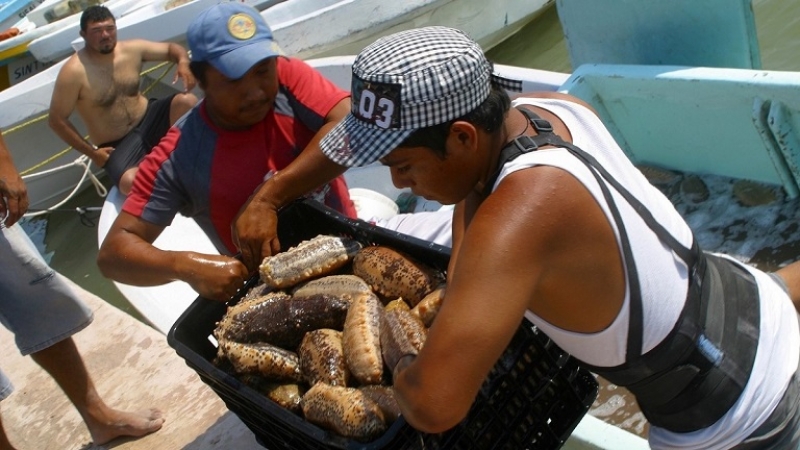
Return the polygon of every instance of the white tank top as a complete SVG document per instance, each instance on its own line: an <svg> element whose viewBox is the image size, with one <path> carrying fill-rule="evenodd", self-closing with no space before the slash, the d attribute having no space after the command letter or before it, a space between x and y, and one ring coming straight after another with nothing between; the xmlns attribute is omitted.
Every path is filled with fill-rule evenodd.
<svg viewBox="0 0 800 450"><path fill-rule="evenodd" d="M777 404L798 364L800 356L800 332L798 328L797 313L787 295L769 276L755 269L747 267L756 277L761 297L761 332L752 374L740 398L728 413L712 426L692 433L674 433L652 426L649 437L651 448L723 449L740 442L763 423ZM685 303L688 286L686 265L663 243L613 187L609 187L627 232L640 281L643 306L643 351L647 352L660 343L673 328ZM610 174L648 208L657 221L685 247L692 247L692 231L668 199L649 183L625 155L596 115L581 105L563 100L520 98L513 105L530 104L549 110L563 120L572 135L574 145L591 153ZM585 334L567 331L556 327L529 311L525 315L566 351L586 363L601 367L615 367L625 362L629 314L629 293L627 289L619 316L602 332ZM539 165L558 167L570 173L584 185L604 211L617 237L620 254L619 233L601 190L594 177L584 164L563 148L540 150L521 155L503 167L494 188L510 173Z"/></svg>

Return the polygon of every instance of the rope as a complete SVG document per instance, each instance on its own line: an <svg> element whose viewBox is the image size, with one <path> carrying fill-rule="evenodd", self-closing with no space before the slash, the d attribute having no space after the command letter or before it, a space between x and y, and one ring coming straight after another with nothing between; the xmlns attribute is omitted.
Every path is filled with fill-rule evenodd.
<svg viewBox="0 0 800 450"><path fill-rule="evenodd" d="M32 172L52 162L68 153L73 147L67 147L58 153L35 165L27 169L20 172L20 175L24 177L27 176L36 176L37 174ZM47 173L54 171L52 169L41 173ZM64 165L60 167L65 167Z"/></svg>
<svg viewBox="0 0 800 450"><path fill-rule="evenodd" d="M166 76L175 64L170 62L164 62L149 69L141 73L140 76L146 75L165 65L169 64L169 68L168 66L161 75L157 78L143 91L143 95L146 94L159 82Z"/></svg>
<svg viewBox="0 0 800 450"><path fill-rule="evenodd" d="M83 166L84 170L83 174L78 182L70 193L61 201L52 207L27 213L23 217L34 217L44 215L61 207L74 197L79 191L87 177L88 177L94 186L99 197L104 198L107 196L108 192L106 188L90 170L91 162L87 156L82 155L71 164L52 169L50 171L34 174L23 178L30 178L47 174L48 172L52 172L73 166ZM80 208L77 209L80 213Z"/></svg>

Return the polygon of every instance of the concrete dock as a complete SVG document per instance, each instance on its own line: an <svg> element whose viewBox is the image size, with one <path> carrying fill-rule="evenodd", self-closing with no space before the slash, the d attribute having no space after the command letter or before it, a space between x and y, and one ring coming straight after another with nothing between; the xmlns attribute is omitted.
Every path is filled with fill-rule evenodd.
<svg viewBox="0 0 800 450"><path fill-rule="evenodd" d="M160 431L138 439L118 439L102 446L93 446L89 433L77 411L50 376L29 357L22 357L14 344L13 335L0 326L0 365L15 386L15 390L0 406L4 426L11 442L21 450L89 450L93 449L148 450L263 449L256 441L253 434L225 405L213 390L200 380L198 376L168 344L164 335L124 313L108 303L68 281L95 313L94 323L73 337L99 393L108 405L117 409L134 411L157 407L165 414L166 422Z"/></svg>

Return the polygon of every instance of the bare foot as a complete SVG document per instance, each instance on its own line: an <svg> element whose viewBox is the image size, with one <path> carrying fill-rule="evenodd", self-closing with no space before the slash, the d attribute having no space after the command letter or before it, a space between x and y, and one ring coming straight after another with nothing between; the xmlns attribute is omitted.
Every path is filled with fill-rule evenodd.
<svg viewBox="0 0 800 450"><path fill-rule="evenodd" d="M134 413L111 410L107 412L105 421L93 420L91 424L87 420L87 426L89 430L94 444L97 445L102 445L116 438L125 436L136 437L141 437L156 431L161 428L165 420L160 410L154 408L149 410Z"/></svg>

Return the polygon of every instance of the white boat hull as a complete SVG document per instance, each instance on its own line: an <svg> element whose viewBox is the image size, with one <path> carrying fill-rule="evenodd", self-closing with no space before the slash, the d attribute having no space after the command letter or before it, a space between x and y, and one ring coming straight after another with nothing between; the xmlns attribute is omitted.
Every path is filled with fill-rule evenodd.
<svg viewBox="0 0 800 450"><path fill-rule="evenodd" d="M0 77L0 90L12 86L41 72L54 62L62 59L72 53L70 41L79 35L80 14L76 13L48 24L44 19L35 17L43 15L40 10L48 8L62 0L47 0L15 25L23 32L14 37L0 42L0 71L6 72ZM109 0L104 4L117 17L123 17L149 3L154 0ZM36 48L36 53L32 53L32 48Z"/></svg>
<svg viewBox="0 0 800 450"><path fill-rule="evenodd" d="M12 28L15 24L21 20L36 7L44 2L44 0L10 0L0 5L0 32Z"/></svg>
<svg viewBox="0 0 800 450"><path fill-rule="evenodd" d="M318 8L320 2L315 0L292 0L268 9L261 14L269 24L273 24L276 39L287 53L302 58L355 54L378 38L404 29L432 25L446 25L463 30L488 50L516 32L552 4L554 0L497 0L490 2L482 0L412 0L389 2L381 0L358 1L348 0L326 2L327 7Z"/></svg>

